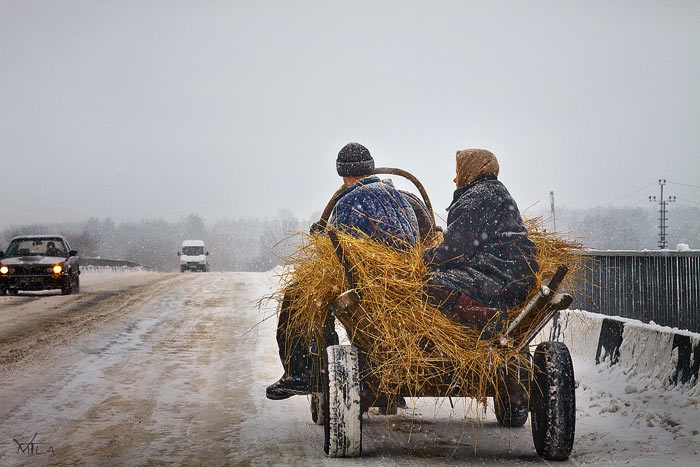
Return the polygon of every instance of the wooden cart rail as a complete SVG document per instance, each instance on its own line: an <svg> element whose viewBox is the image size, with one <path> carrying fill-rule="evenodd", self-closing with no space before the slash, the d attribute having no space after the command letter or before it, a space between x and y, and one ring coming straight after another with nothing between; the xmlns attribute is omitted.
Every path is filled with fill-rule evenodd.
<svg viewBox="0 0 700 467"><path fill-rule="evenodd" d="M425 189L419 180L409 172L398 168L380 167L381 168L374 168L373 175L396 175L404 177L413 183L420 193L424 203L430 216L431 225L435 227L435 220L431 202ZM334 194L327 204L322 213L319 223L320 225L325 227L336 204L338 195L347 188L345 186L341 186Z"/></svg>

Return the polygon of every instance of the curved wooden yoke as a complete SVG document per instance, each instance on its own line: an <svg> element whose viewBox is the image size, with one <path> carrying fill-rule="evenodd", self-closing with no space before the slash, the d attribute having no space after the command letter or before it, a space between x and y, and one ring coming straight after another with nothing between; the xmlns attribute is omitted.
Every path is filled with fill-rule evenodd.
<svg viewBox="0 0 700 467"><path fill-rule="evenodd" d="M432 205L425 189L419 180L413 175L407 171L396 168L381 167L375 169L371 175L384 175L382 174L397 175L405 178L413 183L420 193L424 203L430 215L431 225L435 227L435 220ZM333 209L335 206L337 197L345 188L345 186L341 186L334 194L323 211L319 223L324 226L326 225Z"/></svg>

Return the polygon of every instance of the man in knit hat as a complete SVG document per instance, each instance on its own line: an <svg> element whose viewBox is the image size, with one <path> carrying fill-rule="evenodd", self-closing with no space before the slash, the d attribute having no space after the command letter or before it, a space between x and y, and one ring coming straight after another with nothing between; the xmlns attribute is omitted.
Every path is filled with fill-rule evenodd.
<svg viewBox="0 0 700 467"><path fill-rule="evenodd" d="M444 233L444 240L438 246L424 250L423 257L425 263L431 271L428 294L445 315L464 324L474 326L483 331L482 338L489 338L499 331L505 317L507 309L524 301L535 282L535 274L538 269L535 246L529 238L517 205L503 184L498 180L499 164L494 154L484 149L466 149L456 153L456 190L448 210L447 228Z"/></svg>
<svg viewBox="0 0 700 467"><path fill-rule="evenodd" d="M338 175L342 177L345 188L336 198L336 203L331 215L330 224L342 231L358 236L363 235L396 248L405 248L416 244L418 237L418 222L411 204L389 183L385 183L373 174L375 166L374 161L368 149L359 143L349 143L342 148L337 156L336 167ZM311 384L308 351L296 336L289 335L287 328L292 310L289 304L289 297L285 296L280 311L277 335L280 357L286 372L279 380L268 387L266 391L267 398L275 400L285 399L293 395L310 394Z"/></svg>
<svg viewBox="0 0 700 467"><path fill-rule="evenodd" d="M336 163L337 174L343 178L343 184L347 188L336 197L337 201L331 216L331 224L348 233L362 233L380 242L400 248L417 243L418 222L410 203L389 183L384 182L372 174L375 168L374 161L367 148L357 143L349 143L340 150Z"/></svg>

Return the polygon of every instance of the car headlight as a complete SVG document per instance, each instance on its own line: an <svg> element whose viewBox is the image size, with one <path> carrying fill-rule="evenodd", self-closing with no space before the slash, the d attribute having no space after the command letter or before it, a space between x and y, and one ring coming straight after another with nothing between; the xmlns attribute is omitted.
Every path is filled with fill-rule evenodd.
<svg viewBox="0 0 700 467"><path fill-rule="evenodd" d="M56 274L60 274L61 273L63 269L61 265L55 265L53 268L53 272Z"/></svg>
<svg viewBox="0 0 700 467"><path fill-rule="evenodd" d="M3 265L4 266L0 266L0 274L7 274L9 272L9 268L7 266Z"/></svg>

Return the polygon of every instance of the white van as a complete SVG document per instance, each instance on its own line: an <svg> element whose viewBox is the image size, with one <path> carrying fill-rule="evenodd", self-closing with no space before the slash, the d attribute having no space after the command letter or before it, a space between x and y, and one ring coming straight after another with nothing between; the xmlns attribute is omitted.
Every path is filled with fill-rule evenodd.
<svg viewBox="0 0 700 467"><path fill-rule="evenodd" d="M184 272L187 270L200 271L204 272L209 271L209 265L207 259L209 252L205 252L203 240L186 240L182 242L182 250L176 254L180 257L180 271Z"/></svg>

